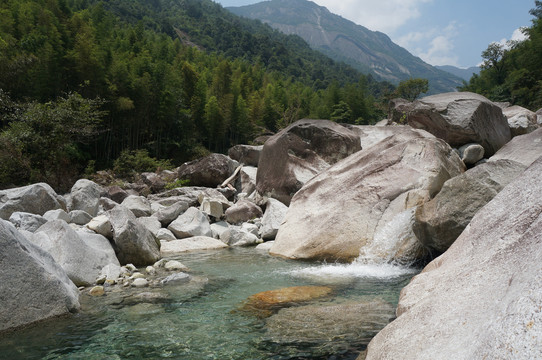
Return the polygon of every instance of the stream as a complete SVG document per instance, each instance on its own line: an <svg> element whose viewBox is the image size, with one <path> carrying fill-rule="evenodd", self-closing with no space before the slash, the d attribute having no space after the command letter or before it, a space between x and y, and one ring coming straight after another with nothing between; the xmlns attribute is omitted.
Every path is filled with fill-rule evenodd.
<svg viewBox="0 0 542 360"><path fill-rule="evenodd" d="M110 287L104 297L91 297L84 292L81 296L82 310L76 315L43 322L0 337L0 359L195 359L336 359L355 359L366 346L371 337L393 318L393 310L397 303L400 291L419 270L407 267L388 265L306 263L271 257L266 252L248 248L231 248L222 250L188 253L174 258L190 268L192 279L189 283L137 288ZM259 292L300 285L329 286L332 290L332 295L309 303L324 306L376 301L386 305L385 322L370 323L371 330L353 338L351 333L326 336L327 330L316 323L294 328L305 328L299 335L286 324L271 320L274 316L267 318L242 310L242 306L249 296ZM324 333L316 335L307 332Z"/></svg>

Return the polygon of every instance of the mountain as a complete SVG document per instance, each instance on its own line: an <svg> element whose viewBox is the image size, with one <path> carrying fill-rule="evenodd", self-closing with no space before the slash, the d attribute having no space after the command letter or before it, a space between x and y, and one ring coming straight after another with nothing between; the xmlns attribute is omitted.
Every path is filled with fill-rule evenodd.
<svg viewBox="0 0 542 360"><path fill-rule="evenodd" d="M402 80L413 78L424 78L429 80L431 93L455 91L457 87L462 85L462 78L436 68L426 63L395 43L384 33L372 31L332 13L324 7L319 6L313 2L305 0L272 0L246 6L226 8L233 13L247 18L258 19L287 34L295 34L300 36L314 48L336 60L344 62L367 74L371 74L379 79L386 80L396 84Z"/></svg>
<svg viewBox="0 0 542 360"><path fill-rule="evenodd" d="M443 65L445 66L437 66L435 67L439 69L450 73L463 79L467 81L469 81L473 74L479 74L480 72L480 68L478 67L470 67L466 69L460 68L453 66L447 65Z"/></svg>

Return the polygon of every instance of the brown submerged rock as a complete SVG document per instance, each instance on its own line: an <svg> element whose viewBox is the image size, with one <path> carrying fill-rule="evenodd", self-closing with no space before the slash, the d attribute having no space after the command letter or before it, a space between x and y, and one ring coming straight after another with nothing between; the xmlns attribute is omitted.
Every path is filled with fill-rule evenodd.
<svg viewBox="0 0 542 360"><path fill-rule="evenodd" d="M250 296L240 309L244 311L252 312L262 317L266 317L271 315L273 311L282 308L292 306L296 304L324 297L331 294L332 290L331 288L323 286L296 286L261 292Z"/></svg>

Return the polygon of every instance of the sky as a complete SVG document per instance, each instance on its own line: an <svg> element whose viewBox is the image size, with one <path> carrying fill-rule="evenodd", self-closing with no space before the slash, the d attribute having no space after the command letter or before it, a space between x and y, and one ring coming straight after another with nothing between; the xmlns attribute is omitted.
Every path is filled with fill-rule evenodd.
<svg viewBox="0 0 542 360"><path fill-rule="evenodd" d="M481 53L493 42L505 42L512 39L517 40L522 39L521 27L531 26L532 17L528 11L536 6L534 0L361 0L312 0L319 5L324 6L334 13L374 31L380 31L386 34L396 43L431 65L451 65L463 68L477 66L482 62ZM260 2L260 0L213 0L224 6L241 6Z"/></svg>

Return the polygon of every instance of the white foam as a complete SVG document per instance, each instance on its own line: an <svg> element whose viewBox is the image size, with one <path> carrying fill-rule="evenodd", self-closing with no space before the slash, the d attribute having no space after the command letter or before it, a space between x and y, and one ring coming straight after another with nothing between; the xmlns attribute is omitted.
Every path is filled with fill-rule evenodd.
<svg viewBox="0 0 542 360"><path fill-rule="evenodd" d="M304 268L290 271L290 275L297 277L320 280L344 280L362 278L370 278L386 280L414 274L420 271L415 268L391 264L364 264L356 262L350 264L331 264Z"/></svg>

